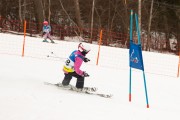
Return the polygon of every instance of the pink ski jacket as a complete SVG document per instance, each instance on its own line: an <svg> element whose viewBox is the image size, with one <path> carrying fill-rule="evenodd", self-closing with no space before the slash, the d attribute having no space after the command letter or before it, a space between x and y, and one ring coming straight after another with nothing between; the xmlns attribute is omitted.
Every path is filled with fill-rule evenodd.
<svg viewBox="0 0 180 120"><path fill-rule="evenodd" d="M67 59L63 68L63 71L66 73L72 72L76 72L78 74L82 76L83 74L83 72L80 68L85 57L80 51L76 50L72 52L68 59Z"/></svg>

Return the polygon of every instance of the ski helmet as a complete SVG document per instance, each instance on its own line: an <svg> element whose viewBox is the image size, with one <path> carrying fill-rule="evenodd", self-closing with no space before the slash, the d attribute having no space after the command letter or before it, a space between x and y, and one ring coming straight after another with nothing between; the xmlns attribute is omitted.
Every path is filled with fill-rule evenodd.
<svg viewBox="0 0 180 120"><path fill-rule="evenodd" d="M91 49L89 45L88 44L80 43L78 46L78 50L82 53L83 53L87 54Z"/></svg>
<svg viewBox="0 0 180 120"><path fill-rule="evenodd" d="M48 21L44 21L43 24L44 25L48 25Z"/></svg>

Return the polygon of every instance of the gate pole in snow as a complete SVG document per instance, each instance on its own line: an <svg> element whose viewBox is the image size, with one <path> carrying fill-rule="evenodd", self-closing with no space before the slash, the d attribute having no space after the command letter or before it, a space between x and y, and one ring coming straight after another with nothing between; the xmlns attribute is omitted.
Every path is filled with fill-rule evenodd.
<svg viewBox="0 0 180 120"><path fill-rule="evenodd" d="M136 26L138 34L138 44L141 44L140 31L139 26L138 22L139 24L138 19L138 18L137 14L135 14L136 22ZM143 72L143 76L144 82L145 92L146 98L147 108L149 108L148 97L147 93L146 80L144 70L142 70ZM143 59L142 58L142 60L143 60Z"/></svg>
<svg viewBox="0 0 180 120"><path fill-rule="evenodd" d="M129 101L131 101L131 77L132 79L131 74L132 74L131 67L137 69L139 69L143 71L143 76L144 82L145 92L146 98L147 108L149 108L148 97L147 93L146 80L145 78L144 67L142 53L141 44L140 35L140 31L139 27L138 18L137 14L135 14L136 28L138 35L138 44L133 43L133 23L132 25L133 21L133 13L131 9L130 25L130 42L129 57L130 74L129 90Z"/></svg>
<svg viewBox="0 0 180 120"><path fill-rule="evenodd" d="M24 22L24 35L23 46L22 53L22 57L24 57L25 42L26 32L26 19Z"/></svg>
<svg viewBox="0 0 180 120"><path fill-rule="evenodd" d="M130 41L133 41L133 11L131 9L130 22ZM130 66L130 74L129 87L129 100L131 103L131 77L132 71ZM130 64L130 63L129 62L129 64Z"/></svg>
<svg viewBox="0 0 180 120"><path fill-rule="evenodd" d="M180 67L180 49L179 52L179 61L178 68L177 77L179 77Z"/></svg>
<svg viewBox="0 0 180 120"><path fill-rule="evenodd" d="M98 52L96 64L97 66L99 61L100 48L102 41L102 31L101 29L100 34L99 43Z"/></svg>

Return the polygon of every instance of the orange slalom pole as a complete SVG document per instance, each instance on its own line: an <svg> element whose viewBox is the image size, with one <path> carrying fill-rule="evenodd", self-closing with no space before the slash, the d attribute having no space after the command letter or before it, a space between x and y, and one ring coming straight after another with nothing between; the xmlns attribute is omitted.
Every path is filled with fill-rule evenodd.
<svg viewBox="0 0 180 120"><path fill-rule="evenodd" d="M101 29L100 34L99 44L98 53L96 65L98 65L99 58L100 50L100 46L102 42L102 31Z"/></svg>
<svg viewBox="0 0 180 120"><path fill-rule="evenodd" d="M179 74L180 70L179 72L180 68L180 50L179 52L179 59L178 70L177 77L179 77Z"/></svg>
<svg viewBox="0 0 180 120"><path fill-rule="evenodd" d="M25 42L26 32L26 19L24 22L24 35L23 46L22 53L22 57L24 57Z"/></svg>

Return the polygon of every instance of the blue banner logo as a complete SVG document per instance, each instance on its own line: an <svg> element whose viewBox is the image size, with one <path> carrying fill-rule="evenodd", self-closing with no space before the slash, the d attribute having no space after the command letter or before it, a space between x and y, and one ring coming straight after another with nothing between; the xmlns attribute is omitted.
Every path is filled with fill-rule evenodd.
<svg viewBox="0 0 180 120"><path fill-rule="evenodd" d="M144 71L144 69L142 55L141 45L139 44L135 44L132 42L130 42L129 58L130 63L130 67L142 70Z"/></svg>

